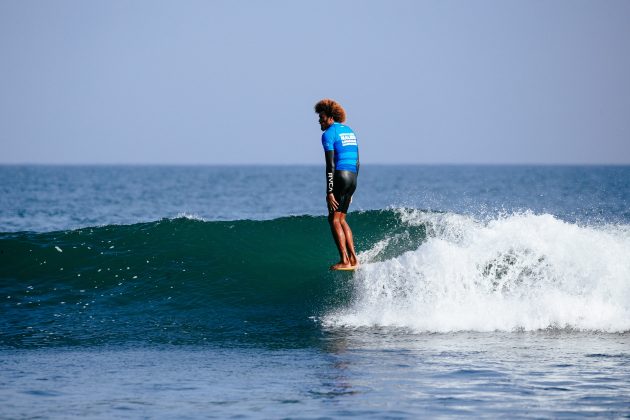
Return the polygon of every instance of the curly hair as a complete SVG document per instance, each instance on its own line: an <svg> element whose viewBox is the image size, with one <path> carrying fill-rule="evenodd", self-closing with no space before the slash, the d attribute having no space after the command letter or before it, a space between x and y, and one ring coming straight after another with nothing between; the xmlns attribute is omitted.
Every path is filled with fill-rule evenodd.
<svg viewBox="0 0 630 420"><path fill-rule="evenodd" d="M323 99L316 103L314 108L316 113L322 113L330 117L332 117L335 122L343 123L346 119L346 115L345 111L341 105L335 101L331 99Z"/></svg>

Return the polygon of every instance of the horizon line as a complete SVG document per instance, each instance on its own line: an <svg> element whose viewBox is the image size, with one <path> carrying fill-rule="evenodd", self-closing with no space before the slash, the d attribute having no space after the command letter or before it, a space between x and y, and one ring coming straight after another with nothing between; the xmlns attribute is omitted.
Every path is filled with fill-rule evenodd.
<svg viewBox="0 0 630 420"><path fill-rule="evenodd" d="M287 167L296 166L323 166L323 163L215 163L170 163L166 162L136 163L84 163L68 162L64 163L56 162L0 162L0 166L176 166L181 167L188 166L193 167L208 166L221 166L225 167L232 166L270 167L275 166ZM451 162L418 163L408 162L388 163L380 162L368 163L362 162L361 166L369 165L370 166L630 166L630 162L626 163L576 163L572 162L552 163L530 162L461 162L457 163Z"/></svg>

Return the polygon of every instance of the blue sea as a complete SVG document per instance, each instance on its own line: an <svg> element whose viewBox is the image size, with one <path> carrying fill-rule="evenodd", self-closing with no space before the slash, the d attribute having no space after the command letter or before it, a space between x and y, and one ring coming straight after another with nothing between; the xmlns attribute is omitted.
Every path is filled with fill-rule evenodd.
<svg viewBox="0 0 630 420"><path fill-rule="evenodd" d="M364 164L348 218L362 265L355 273L327 271L337 256L326 220L324 167L318 166L0 166L0 418L370 418L497 417L520 418L630 417L630 166L383 166Z"/></svg>

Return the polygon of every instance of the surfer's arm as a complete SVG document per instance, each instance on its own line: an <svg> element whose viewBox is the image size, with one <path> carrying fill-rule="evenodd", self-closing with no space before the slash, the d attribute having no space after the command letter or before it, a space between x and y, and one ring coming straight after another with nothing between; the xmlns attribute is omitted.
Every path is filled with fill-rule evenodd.
<svg viewBox="0 0 630 420"><path fill-rule="evenodd" d="M325 151L326 166L326 188L327 194L326 199L328 207L330 211L335 211L339 205L333 194L333 183L335 167L334 158L334 150Z"/></svg>
<svg viewBox="0 0 630 420"><path fill-rule="evenodd" d="M326 170L326 186L327 194L333 194L333 181L335 168L334 157L334 150L326 151L325 150Z"/></svg>

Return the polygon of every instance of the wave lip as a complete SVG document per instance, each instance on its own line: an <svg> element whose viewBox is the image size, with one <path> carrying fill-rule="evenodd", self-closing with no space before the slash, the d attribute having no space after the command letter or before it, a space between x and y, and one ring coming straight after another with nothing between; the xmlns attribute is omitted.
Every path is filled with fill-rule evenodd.
<svg viewBox="0 0 630 420"><path fill-rule="evenodd" d="M630 239L627 226L589 227L564 222L550 215L516 214L485 222L461 215L402 211L401 219L410 226L421 224L425 226L428 238L415 249L379 262L377 247L361 255L368 260L353 278L354 297L347 307L329 312L322 320L326 326L364 327L376 326L399 327L424 332L483 331L529 331L549 329L566 329L590 331L625 332L630 330Z"/></svg>

